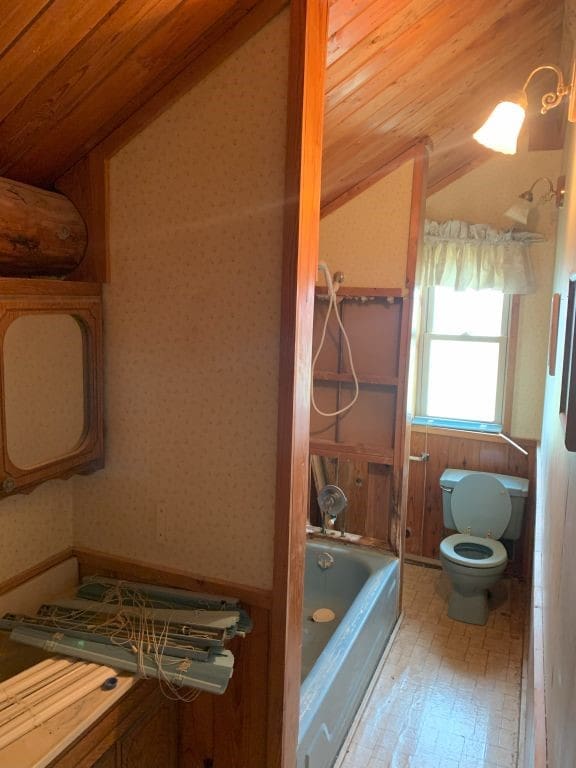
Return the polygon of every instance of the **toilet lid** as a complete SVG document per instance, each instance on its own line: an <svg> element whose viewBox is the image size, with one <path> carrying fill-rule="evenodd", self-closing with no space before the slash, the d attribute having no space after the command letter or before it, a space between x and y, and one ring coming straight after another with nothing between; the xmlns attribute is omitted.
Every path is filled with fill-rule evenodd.
<svg viewBox="0 0 576 768"><path fill-rule="evenodd" d="M491 474L468 474L456 484L452 493L451 504L452 515L458 531L462 533L469 533L473 536L499 539L507 528L511 515L511 500L508 492L502 483Z"/></svg>

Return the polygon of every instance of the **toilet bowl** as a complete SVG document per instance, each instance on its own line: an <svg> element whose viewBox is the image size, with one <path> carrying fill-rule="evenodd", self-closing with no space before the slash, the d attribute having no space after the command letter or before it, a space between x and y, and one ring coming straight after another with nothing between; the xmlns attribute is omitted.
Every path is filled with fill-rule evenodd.
<svg viewBox="0 0 576 768"><path fill-rule="evenodd" d="M440 545L440 561L451 583L451 591L448 607L449 617L462 622L481 625L486 624L489 612L488 601L488 592L500 579L507 565L508 557L505 547L499 540L506 531L512 538L518 538L521 530L521 520L512 520L513 505L509 488L518 491L520 504L514 503L514 515L522 514L527 487L527 480L486 473L446 470L441 479L443 498L444 525L459 532L443 539Z"/></svg>
<svg viewBox="0 0 576 768"><path fill-rule="evenodd" d="M500 542L485 538L456 534L445 539L440 543L440 562L451 583L451 592L448 605L448 613L449 617L462 622L482 625L486 624L489 614L488 601L488 591L498 582L505 570L508 559L506 549ZM483 559L478 559L479 553Z"/></svg>

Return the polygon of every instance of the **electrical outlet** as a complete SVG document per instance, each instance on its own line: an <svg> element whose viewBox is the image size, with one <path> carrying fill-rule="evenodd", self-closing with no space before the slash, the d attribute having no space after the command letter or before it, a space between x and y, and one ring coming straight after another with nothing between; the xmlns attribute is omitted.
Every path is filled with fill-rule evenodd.
<svg viewBox="0 0 576 768"><path fill-rule="evenodd" d="M167 509L165 503L158 503L156 507L156 537L157 543L163 544L167 542L168 534Z"/></svg>

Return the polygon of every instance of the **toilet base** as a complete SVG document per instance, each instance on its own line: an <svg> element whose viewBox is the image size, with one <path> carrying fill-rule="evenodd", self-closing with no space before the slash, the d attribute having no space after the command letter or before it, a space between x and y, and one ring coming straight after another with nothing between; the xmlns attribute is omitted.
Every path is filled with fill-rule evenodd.
<svg viewBox="0 0 576 768"><path fill-rule="evenodd" d="M464 595L453 589L449 597L448 610L448 616L452 619L466 623L478 625L486 625L489 613L488 602L488 595L487 591L483 591L472 594Z"/></svg>

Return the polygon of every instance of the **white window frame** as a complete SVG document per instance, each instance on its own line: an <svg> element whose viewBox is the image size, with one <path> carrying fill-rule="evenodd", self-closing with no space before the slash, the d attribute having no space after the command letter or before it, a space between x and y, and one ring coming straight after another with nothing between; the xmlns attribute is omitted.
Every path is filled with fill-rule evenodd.
<svg viewBox="0 0 576 768"><path fill-rule="evenodd" d="M501 331L499 336L477 336L469 334L440 334L431 332L435 295L433 286L423 290L421 323L420 346L416 399L416 418L442 427L463 428L457 426L458 421L476 425L480 428L484 428L488 425L503 428L506 411L506 382L509 374L508 370L510 353L510 332L512 325L513 297L509 294L504 294ZM469 342L494 342L499 344L498 379L497 377L495 418L492 423L473 419L460 419L454 420L449 417L431 416L426 415L427 401L430 346L433 340L459 340ZM456 421L455 425L451 424L452 421Z"/></svg>

